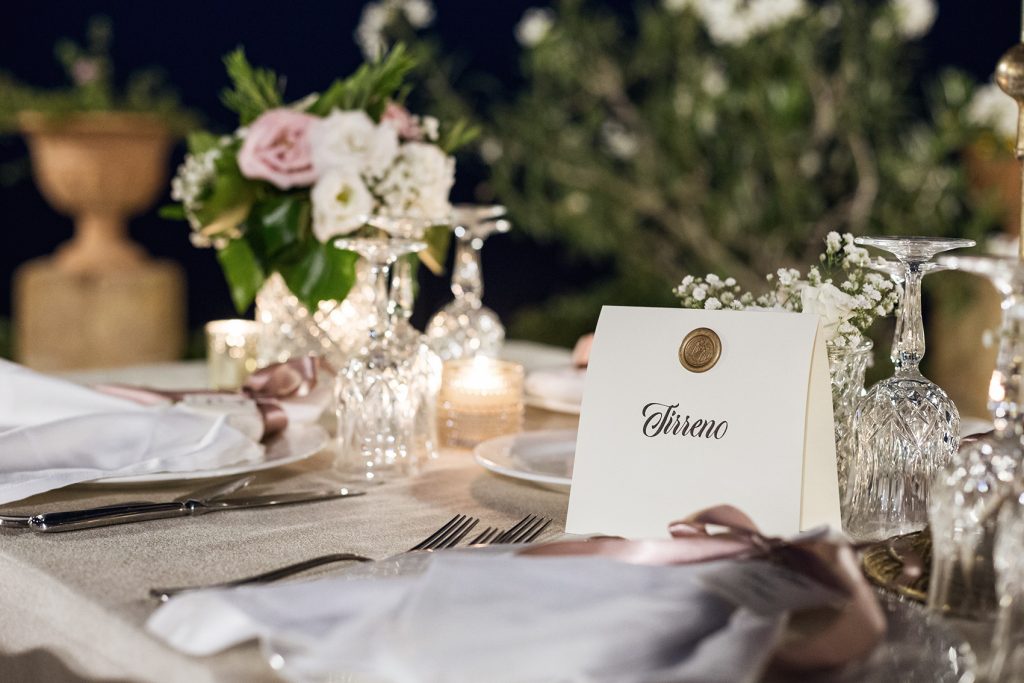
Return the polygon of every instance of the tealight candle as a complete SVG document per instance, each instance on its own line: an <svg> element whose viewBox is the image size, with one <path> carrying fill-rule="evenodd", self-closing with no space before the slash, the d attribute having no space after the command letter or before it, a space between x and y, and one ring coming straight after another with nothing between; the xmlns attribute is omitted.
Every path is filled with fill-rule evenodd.
<svg viewBox="0 0 1024 683"><path fill-rule="evenodd" d="M521 431L523 417L523 366L511 362L494 360L486 357L477 358L449 361L443 366L438 412L443 441L449 446L470 447L489 438Z"/></svg>
<svg viewBox="0 0 1024 683"><path fill-rule="evenodd" d="M233 319L227 320L210 321L205 327L207 339L207 362L210 386L214 389L238 389L257 367L261 324L251 320Z"/></svg>

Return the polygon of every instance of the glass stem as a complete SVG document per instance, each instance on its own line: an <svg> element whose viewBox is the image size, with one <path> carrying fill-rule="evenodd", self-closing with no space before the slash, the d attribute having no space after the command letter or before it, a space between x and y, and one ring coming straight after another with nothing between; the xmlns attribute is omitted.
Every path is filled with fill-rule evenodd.
<svg viewBox="0 0 1024 683"><path fill-rule="evenodd" d="M921 283L923 276L920 263L910 262L907 266L903 301L897 321L891 359L898 374L910 374L915 373L925 353L925 337L921 304Z"/></svg>
<svg viewBox="0 0 1024 683"><path fill-rule="evenodd" d="M390 327L390 318L396 307L392 297L393 291L391 287L391 275L393 259L369 260L370 274L375 294L374 298L376 309L376 313L370 331L371 338L375 340L382 338L388 331Z"/></svg>
<svg viewBox="0 0 1024 683"><path fill-rule="evenodd" d="M1002 437L1024 436L1024 426L1021 419L1021 393L1024 388L1024 317L1024 303L1018 295L1012 294L1004 298L1000 334L999 349L996 366L992 376L989 392L989 408L993 415L997 433Z"/></svg>
<svg viewBox="0 0 1024 683"><path fill-rule="evenodd" d="M391 288L395 299L395 313L397 317L407 320L412 316L414 303L413 282L413 268L412 259L408 257L402 257L397 260L392 268Z"/></svg>
<svg viewBox="0 0 1024 683"><path fill-rule="evenodd" d="M479 238L471 237L467 239L459 239L456 246L455 261L452 277L451 289L457 299L463 298L475 305L482 301L483 285L481 274L481 267L480 250L478 244Z"/></svg>

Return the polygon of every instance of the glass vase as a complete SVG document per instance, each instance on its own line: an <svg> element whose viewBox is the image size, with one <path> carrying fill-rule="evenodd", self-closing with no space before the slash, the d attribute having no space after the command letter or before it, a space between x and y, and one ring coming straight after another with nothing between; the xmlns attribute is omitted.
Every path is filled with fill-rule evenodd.
<svg viewBox="0 0 1024 683"><path fill-rule="evenodd" d="M873 343L870 339L862 339L858 344L851 346L840 346L829 343L827 347L829 362L832 396L839 490L841 500L846 489L847 471L853 452L853 436L852 423L857 401L865 394L865 374L872 357Z"/></svg>
<svg viewBox="0 0 1024 683"><path fill-rule="evenodd" d="M374 296L368 268L362 261L356 267L356 281L344 301L322 300L313 312L293 294L280 274L272 273L256 296L256 320L261 326L259 350L259 365L264 366L302 356L315 355L325 358L337 367L342 363L356 341L365 335L375 311L373 304Z"/></svg>

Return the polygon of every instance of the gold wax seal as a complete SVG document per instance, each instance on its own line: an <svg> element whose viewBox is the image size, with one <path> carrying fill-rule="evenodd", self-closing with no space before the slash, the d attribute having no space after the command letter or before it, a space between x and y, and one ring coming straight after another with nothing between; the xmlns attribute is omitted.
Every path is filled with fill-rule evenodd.
<svg viewBox="0 0 1024 683"><path fill-rule="evenodd" d="M708 328L697 328L686 335L679 348L678 357L682 366L692 372L699 373L707 371L714 367L720 358L722 347L719 336L712 330Z"/></svg>

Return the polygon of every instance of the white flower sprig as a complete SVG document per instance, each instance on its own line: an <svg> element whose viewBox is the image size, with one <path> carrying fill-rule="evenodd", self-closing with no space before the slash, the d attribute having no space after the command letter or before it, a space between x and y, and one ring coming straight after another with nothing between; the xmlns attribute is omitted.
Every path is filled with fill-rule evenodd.
<svg viewBox="0 0 1024 683"><path fill-rule="evenodd" d="M819 263L809 268L805 277L797 269L783 268L767 276L771 290L755 298L751 292L743 292L733 278L722 279L713 273L701 278L686 276L674 292L683 307L709 310L726 309L736 310L753 309L781 310L815 313L822 317L827 340L834 347L852 347L860 344L867 330L877 318L891 314L899 302L900 291L889 277L871 269L871 258L866 250L855 245L851 234L830 232L825 239L825 251L819 257Z"/></svg>

